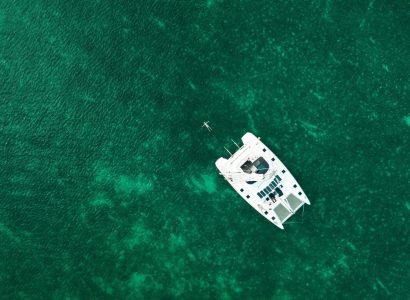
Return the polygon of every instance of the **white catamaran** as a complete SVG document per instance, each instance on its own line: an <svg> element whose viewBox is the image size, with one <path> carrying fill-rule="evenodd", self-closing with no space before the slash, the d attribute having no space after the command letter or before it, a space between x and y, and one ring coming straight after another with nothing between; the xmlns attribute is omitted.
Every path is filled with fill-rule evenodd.
<svg viewBox="0 0 410 300"><path fill-rule="evenodd" d="M241 139L244 144L238 150L227 159L221 157L215 163L220 172L236 191L239 194L254 208L267 219L278 227L284 230L283 223L293 215L305 204L310 204L310 202L300 186L289 171L273 152L261 142L259 138L250 133L246 133Z"/></svg>

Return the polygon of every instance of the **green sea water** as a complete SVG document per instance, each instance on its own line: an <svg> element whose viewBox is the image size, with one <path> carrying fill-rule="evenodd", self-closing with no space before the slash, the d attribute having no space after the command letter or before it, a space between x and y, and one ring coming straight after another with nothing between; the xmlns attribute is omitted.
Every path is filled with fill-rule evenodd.
<svg viewBox="0 0 410 300"><path fill-rule="evenodd" d="M0 6L0 299L410 299L410 201L409 197L410 161L410 5L409 1L211 1L127 1L89 0L85 1L2 0ZM254 133L277 154L301 184L312 203L296 215L282 231L261 217L219 176L213 162L220 156L228 156L223 147L234 150L231 138L238 142L246 131ZM201 128L202 121L209 121L213 132Z"/></svg>

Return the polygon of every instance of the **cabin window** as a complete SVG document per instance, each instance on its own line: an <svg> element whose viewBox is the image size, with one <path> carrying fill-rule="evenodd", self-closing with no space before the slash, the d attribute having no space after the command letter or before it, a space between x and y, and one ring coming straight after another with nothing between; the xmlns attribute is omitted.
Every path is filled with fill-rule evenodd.
<svg viewBox="0 0 410 300"><path fill-rule="evenodd" d="M268 162L262 157L260 157L253 162L252 162L249 160L248 160L240 167L243 171L244 172L248 174L256 173L257 174L264 174L268 172L269 166Z"/></svg>
<svg viewBox="0 0 410 300"><path fill-rule="evenodd" d="M257 169L256 172L258 174L263 174L267 173L268 169L269 169L269 165L267 161L262 157L261 157L256 160L255 160L253 164L256 168Z"/></svg>
<svg viewBox="0 0 410 300"><path fill-rule="evenodd" d="M248 195L245 197L248 199L251 197Z"/></svg>
<svg viewBox="0 0 410 300"><path fill-rule="evenodd" d="M252 173L252 169L251 171L253 165L251 161L247 160L241 167L242 170L246 173L250 174Z"/></svg>

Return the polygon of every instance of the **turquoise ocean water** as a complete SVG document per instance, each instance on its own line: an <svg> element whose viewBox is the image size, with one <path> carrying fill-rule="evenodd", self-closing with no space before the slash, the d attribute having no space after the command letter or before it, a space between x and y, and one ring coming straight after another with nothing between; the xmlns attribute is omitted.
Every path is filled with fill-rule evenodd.
<svg viewBox="0 0 410 300"><path fill-rule="evenodd" d="M406 299L410 298L409 188L410 112L410 5L408 1L125 1L89 0L85 1L3 0L0 7L0 299ZM283 161L301 184L312 203L302 214L298 213L283 232L265 220L239 197L219 175L214 165L216 158L227 155L222 146L234 149L231 139L238 141L247 130L259 136ZM211 134L200 126L207 119L214 129Z"/></svg>

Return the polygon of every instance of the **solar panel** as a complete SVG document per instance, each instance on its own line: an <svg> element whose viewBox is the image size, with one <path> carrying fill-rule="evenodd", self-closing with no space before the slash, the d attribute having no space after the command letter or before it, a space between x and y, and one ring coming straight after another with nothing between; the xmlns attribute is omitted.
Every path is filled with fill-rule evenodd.
<svg viewBox="0 0 410 300"><path fill-rule="evenodd" d="M275 185L277 185L275 181L272 181L271 184L273 188L277 186Z"/></svg>

